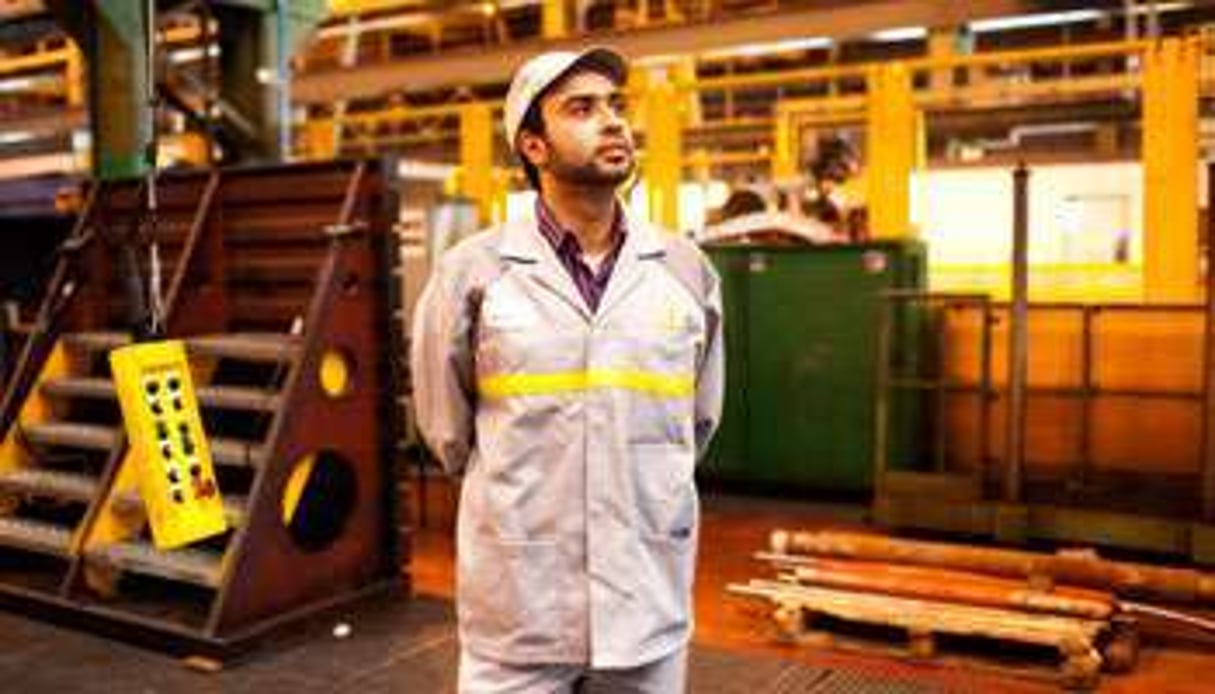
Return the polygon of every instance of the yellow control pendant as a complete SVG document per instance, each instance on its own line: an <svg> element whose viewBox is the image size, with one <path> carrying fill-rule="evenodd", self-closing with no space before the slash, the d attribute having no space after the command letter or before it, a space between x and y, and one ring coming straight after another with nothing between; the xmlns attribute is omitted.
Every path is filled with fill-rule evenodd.
<svg viewBox="0 0 1215 694"><path fill-rule="evenodd" d="M225 532L228 528L194 390L184 344L179 341L159 341L123 347L110 352L110 364L131 451L137 464L139 489L147 510L154 544L159 549L172 549Z"/></svg>

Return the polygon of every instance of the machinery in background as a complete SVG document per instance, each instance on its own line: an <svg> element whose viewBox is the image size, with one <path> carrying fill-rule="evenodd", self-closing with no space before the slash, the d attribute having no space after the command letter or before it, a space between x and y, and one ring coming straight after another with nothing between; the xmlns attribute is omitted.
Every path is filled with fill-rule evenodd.
<svg viewBox="0 0 1215 694"><path fill-rule="evenodd" d="M0 387L5 383L23 344L29 323L55 265L56 250L71 231L77 212L80 181L72 176L50 175L38 177L0 181L0 297L4 302L4 322L0 337Z"/></svg>
<svg viewBox="0 0 1215 694"><path fill-rule="evenodd" d="M875 418L876 368L884 293L893 290L923 290L926 281L925 246L913 240L825 246L759 245L708 245L707 251L722 277L727 361L727 395L722 424L702 474L709 482L729 483L732 487L768 490L866 493L871 489ZM918 406L909 396L891 418L891 426L902 434L889 440L888 454L907 461L918 460ZM900 312L900 348L905 359L915 360L916 308Z"/></svg>
<svg viewBox="0 0 1215 694"><path fill-rule="evenodd" d="M878 522L893 528L944 531L1011 542L1047 541L1167 554L1212 565L1215 558L1215 322L1215 272L1208 275L1207 303L1104 304L1032 303L1028 302L1028 172L1020 169L1014 177L1013 302L996 304L987 297L913 292L887 294L882 346L879 352L877 451L888 451L901 434L894 413L905 398L918 397L927 405L929 450L921 465L909 470L888 454L876 457L874 512ZM929 325L920 348L927 358L907 364L898 341L900 314L916 308Z"/></svg>
<svg viewBox="0 0 1215 694"><path fill-rule="evenodd" d="M122 625L124 634L168 648L225 657L277 624L396 583L407 532L395 527L393 469L399 417L392 355L400 349L400 329L391 319L395 253L389 253L389 231L396 207L389 177L376 162L349 162L164 174L160 180L159 234L166 276L165 336L185 341L229 532L179 550L161 551L149 540L146 504L137 492L136 454L124 435L106 353L130 342L127 297L117 261L139 221L142 182L95 182L57 266L0 408L0 603L53 614L80 624Z"/></svg>

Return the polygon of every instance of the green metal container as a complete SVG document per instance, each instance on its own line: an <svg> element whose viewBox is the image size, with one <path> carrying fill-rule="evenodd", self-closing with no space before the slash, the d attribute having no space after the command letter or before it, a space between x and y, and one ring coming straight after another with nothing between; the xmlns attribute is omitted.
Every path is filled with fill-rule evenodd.
<svg viewBox="0 0 1215 694"><path fill-rule="evenodd" d="M752 488L852 492L867 492L872 484L880 322L887 290L924 288L926 275L924 246L917 242L877 242L857 245L812 247L756 246L725 246L706 249L722 276L727 368L726 402L722 425L702 472L707 479ZM912 465L919 457L919 409L909 396L891 402L890 457L895 466ZM891 304L895 359L915 358L898 352L913 349L915 305Z"/></svg>

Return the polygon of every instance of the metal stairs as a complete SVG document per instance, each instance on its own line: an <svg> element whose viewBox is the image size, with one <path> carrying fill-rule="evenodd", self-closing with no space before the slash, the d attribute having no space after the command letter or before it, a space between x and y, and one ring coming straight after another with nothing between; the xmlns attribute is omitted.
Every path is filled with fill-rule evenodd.
<svg viewBox="0 0 1215 694"><path fill-rule="evenodd" d="M396 486L392 478L398 417L393 355L401 336L390 320L393 254L386 253L392 205L386 174L372 162L353 161L166 175L160 183L165 234L160 240L166 261L168 338L184 340L230 531L173 551L158 551L150 541L134 455L128 448L108 362L109 351L130 343L116 257L128 250L140 193L137 183L96 184L48 288L37 327L27 340L0 402L0 604L22 603L91 626L99 620L128 626L138 640L223 659L289 620L401 582L399 541L410 536L395 526ZM292 268L286 275L265 271L277 267Z"/></svg>

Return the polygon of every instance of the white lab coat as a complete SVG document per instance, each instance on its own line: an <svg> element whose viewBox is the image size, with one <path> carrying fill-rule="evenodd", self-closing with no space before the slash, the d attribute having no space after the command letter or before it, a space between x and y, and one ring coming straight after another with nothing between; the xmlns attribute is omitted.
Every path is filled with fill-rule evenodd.
<svg viewBox="0 0 1215 694"><path fill-rule="evenodd" d="M720 418L724 375L719 284L713 267L693 243L633 219L599 310L593 314L533 220L524 219L479 234L446 253L424 291L415 316L411 360L418 424L448 472L465 474L458 518L457 603L462 645L479 656L506 663L580 663L596 668L628 668L656 660L686 645L691 632L691 597L699 513L693 471Z"/></svg>

